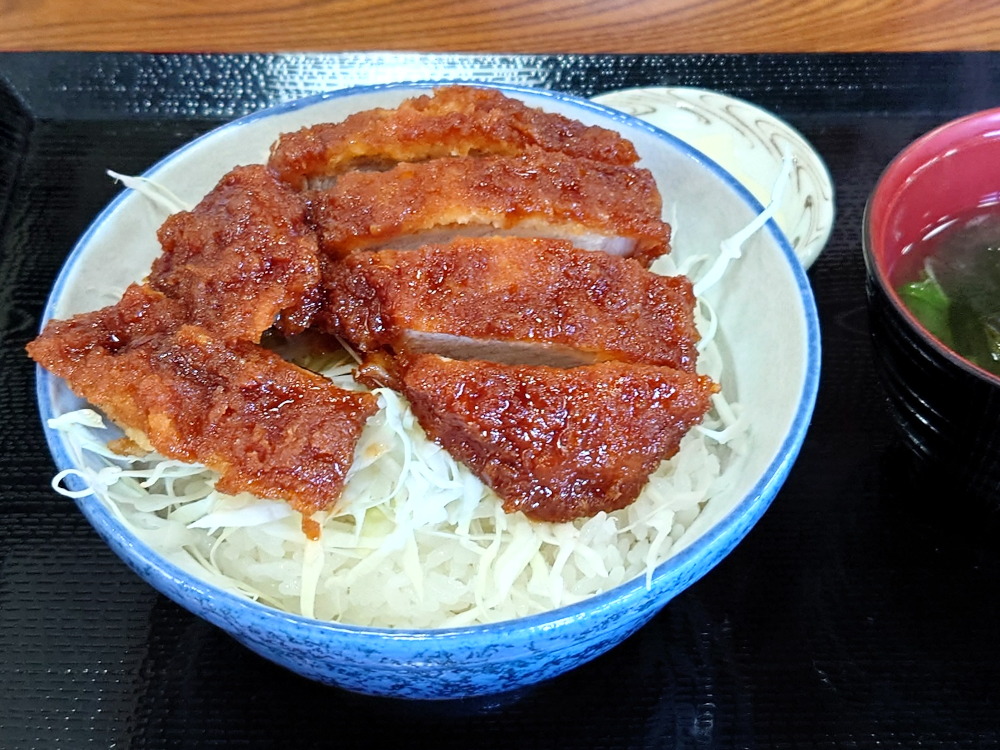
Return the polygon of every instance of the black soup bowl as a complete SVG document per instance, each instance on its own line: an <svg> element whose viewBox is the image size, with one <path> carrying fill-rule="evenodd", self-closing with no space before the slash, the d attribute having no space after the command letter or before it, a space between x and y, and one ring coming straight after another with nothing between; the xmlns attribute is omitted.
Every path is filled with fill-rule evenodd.
<svg viewBox="0 0 1000 750"><path fill-rule="evenodd" d="M988 292L986 304L981 299L989 276L1000 278L1000 190L1000 108L969 115L936 128L906 147L883 172L866 206L863 238L869 308L876 361L894 420L917 465L919 480L932 479L934 488L946 488L951 495L997 511L1000 504L1000 338L990 342L990 324L971 349L963 347L970 318L969 309L995 306L1000 313L1000 295ZM952 285L956 266L971 274L972 292L958 291ZM974 316L982 314L973 324L978 327L990 314L977 309Z"/></svg>

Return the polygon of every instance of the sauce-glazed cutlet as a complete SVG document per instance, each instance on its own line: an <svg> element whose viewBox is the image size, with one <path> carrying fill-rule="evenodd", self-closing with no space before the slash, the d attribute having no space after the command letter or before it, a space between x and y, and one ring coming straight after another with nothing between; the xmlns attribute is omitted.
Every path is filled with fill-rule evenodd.
<svg viewBox="0 0 1000 750"><path fill-rule="evenodd" d="M569 239L578 247L637 258L646 264L668 251L669 227L661 218L662 204L655 181L649 171L628 165L613 165L534 149L514 156L484 156L476 158L440 158L413 164L401 164L385 172L351 172L343 175L332 188L310 192L311 216L317 225L322 250L336 258L360 249L403 248L446 240L455 235L468 236L508 234Z"/></svg>
<svg viewBox="0 0 1000 750"><path fill-rule="evenodd" d="M449 360L431 354L398 359L402 390L426 433L466 465L499 495L507 512L521 511L537 521L566 521L622 508L633 502L661 462L675 454L686 431L703 418L716 387L708 378L668 368L611 362L568 369L511 366L486 362Z"/></svg>
<svg viewBox="0 0 1000 750"><path fill-rule="evenodd" d="M330 506L340 495L364 422L378 409L373 394L343 390L321 376L299 368L258 345L244 341L225 342L201 326L188 324L185 305L145 286L132 285L116 305L65 320L50 322L27 350L36 361L67 382L72 390L105 412L115 422L168 458L203 464L221 474L215 488L226 493L250 492L260 497L284 499L306 515Z"/></svg>
<svg viewBox="0 0 1000 750"><path fill-rule="evenodd" d="M693 318L695 299L688 278L655 275L633 260L575 248L566 241L508 237L462 238L445 245L428 245L414 250L355 253L329 267L325 284L329 296L317 321L361 351L431 352L462 359L483 359L514 364L541 364L568 366L612 360L670 366L693 373L696 365L698 333Z"/></svg>
<svg viewBox="0 0 1000 750"><path fill-rule="evenodd" d="M399 162L411 162L446 156L493 154L516 154L532 147L614 164L631 164L638 160L634 146L615 132L595 126L588 126L557 114L543 112L497 91L465 86L447 86L403 102L395 109L378 108L353 114L340 122L320 124L282 135L272 148L268 164L284 180L298 189L328 185L344 172L356 169L382 169Z"/></svg>
<svg viewBox="0 0 1000 750"><path fill-rule="evenodd" d="M315 232L306 219L306 201L260 164L232 169L193 210L170 215L157 232L163 252L154 262L148 279L151 286L188 306L188 322L201 325L224 338L256 341L274 324L287 335L307 328L320 296L320 271Z"/></svg>

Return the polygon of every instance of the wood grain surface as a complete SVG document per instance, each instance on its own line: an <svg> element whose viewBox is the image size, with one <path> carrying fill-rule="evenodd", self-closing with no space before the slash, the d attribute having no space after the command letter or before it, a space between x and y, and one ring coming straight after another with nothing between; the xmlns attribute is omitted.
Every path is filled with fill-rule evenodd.
<svg viewBox="0 0 1000 750"><path fill-rule="evenodd" d="M219 52L410 50L431 52L560 53L778 52L1000 50L1000 4L994 0L409 0L80 0L0 0L0 50L51 50Z"/></svg>

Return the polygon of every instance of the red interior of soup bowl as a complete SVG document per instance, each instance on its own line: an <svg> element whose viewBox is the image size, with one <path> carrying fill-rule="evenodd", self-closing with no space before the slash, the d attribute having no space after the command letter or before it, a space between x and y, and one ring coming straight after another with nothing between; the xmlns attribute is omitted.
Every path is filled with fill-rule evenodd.
<svg viewBox="0 0 1000 750"><path fill-rule="evenodd" d="M996 378L946 349L923 329L919 321L909 312L896 293L894 270L909 259L908 254L919 252L923 240L932 229L977 207L1000 204L1000 107L973 114L948 123L924 135L902 151L883 173L868 204L865 220L865 252L870 274L905 318L952 359L990 379Z"/></svg>

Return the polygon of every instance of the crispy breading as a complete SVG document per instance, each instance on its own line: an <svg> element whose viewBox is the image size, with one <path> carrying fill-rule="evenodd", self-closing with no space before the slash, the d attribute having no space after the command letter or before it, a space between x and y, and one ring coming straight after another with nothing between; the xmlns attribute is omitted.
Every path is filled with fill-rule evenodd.
<svg viewBox="0 0 1000 750"><path fill-rule="evenodd" d="M358 381L397 389L408 399L424 430L498 492L506 510L549 521L563 521L624 507L635 499L661 461L675 454L683 436L706 412L716 385L696 372L695 298L687 278L653 275L646 266L669 249L670 232L652 174L639 167L634 146L618 134L536 109L494 90L450 85L391 109L371 110L281 136L272 148L269 164L234 168L193 210L170 216L157 233L163 249L144 285L132 285L116 305L50 324L28 348L30 355L127 430L118 447L132 451L148 446L170 458L203 464L219 473L218 490L284 499L305 515L333 506L343 488L362 429L377 407L375 395L342 389L259 345L272 326L287 335L320 328L343 339L365 355ZM309 520L302 528L315 539L320 528Z"/></svg>
<svg viewBox="0 0 1000 750"><path fill-rule="evenodd" d="M433 93L408 99L394 109L378 108L352 114L341 122L319 124L282 135L272 148L269 164L285 181L299 189L318 186L351 169L379 169L400 162L410 162L439 157L484 154L517 154L530 147L616 164L633 164L638 158L633 145L617 133L597 126L588 126L560 115L533 108L496 90L456 85L438 88Z"/></svg>
<svg viewBox="0 0 1000 750"><path fill-rule="evenodd" d="M373 395L341 389L321 376L298 367L258 345L243 341L224 341L203 327L188 323L185 305L145 286L132 285L117 304L63 321L52 321L28 348L31 356L121 426L143 434L157 451L168 458L204 464L221 475L215 487L224 493L250 492L258 496L284 499L306 515L333 505L340 495L364 422L378 409Z"/></svg>
<svg viewBox="0 0 1000 750"><path fill-rule="evenodd" d="M521 511L537 521L567 521L621 508L633 502L661 461L675 455L686 431L701 420L717 387L706 377L662 367L611 362L567 369L515 366L478 361L458 361L429 354L399 358L402 388L424 430L498 493L507 512Z"/></svg>
<svg viewBox="0 0 1000 750"><path fill-rule="evenodd" d="M199 324L225 338L259 341L262 333L276 323L286 334L301 331L308 325L320 297L320 273L315 232L306 219L306 201L261 165L238 167L226 174L193 210L170 215L157 232L164 252L153 262L148 283L169 296L184 302L189 311L188 322Z"/></svg>
<svg viewBox="0 0 1000 750"><path fill-rule="evenodd" d="M364 353L386 348L395 351L433 352L464 359L474 358L519 364L575 365L610 360L665 365L688 371L695 370L697 332L693 317L695 299L688 278L653 274L633 260L577 249L566 241L508 237L460 238L446 245L428 245L414 250L355 253L328 268L326 305L318 320Z"/></svg>
<svg viewBox="0 0 1000 750"><path fill-rule="evenodd" d="M317 226L322 250L337 258L359 249L402 248L455 235L515 234L568 239L581 247L622 255L638 255L645 264L668 251L669 227L661 218L662 205L655 181L647 170L555 154L534 149L514 156L486 156L475 158L440 158L413 164L401 164L385 172L351 172L343 175L334 187L310 193L311 214Z"/></svg>

